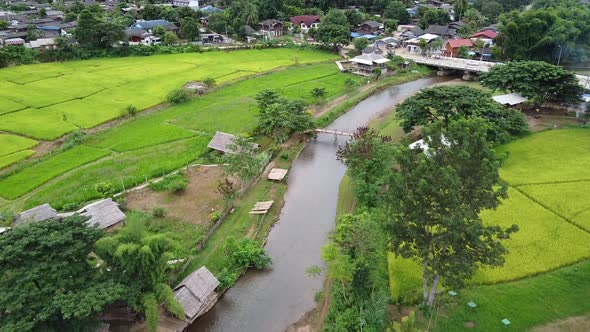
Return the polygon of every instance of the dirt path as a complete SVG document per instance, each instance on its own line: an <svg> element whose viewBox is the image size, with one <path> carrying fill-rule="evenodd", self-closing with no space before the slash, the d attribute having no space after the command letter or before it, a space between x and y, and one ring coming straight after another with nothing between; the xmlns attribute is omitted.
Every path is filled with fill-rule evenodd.
<svg viewBox="0 0 590 332"><path fill-rule="evenodd" d="M349 94L345 94L332 100L318 109L313 111L314 115L312 115L316 118L318 118L335 107L339 105L344 102L351 97ZM369 83L359 88L356 92L357 93L362 93L375 86L375 83Z"/></svg>
<svg viewBox="0 0 590 332"><path fill-rule="evenodd" d="M540 326L532 329L531 332L558 332L562 331L575 332L583 332L590 331L590 316L576 316L550 323L546 325Z"/></svg>

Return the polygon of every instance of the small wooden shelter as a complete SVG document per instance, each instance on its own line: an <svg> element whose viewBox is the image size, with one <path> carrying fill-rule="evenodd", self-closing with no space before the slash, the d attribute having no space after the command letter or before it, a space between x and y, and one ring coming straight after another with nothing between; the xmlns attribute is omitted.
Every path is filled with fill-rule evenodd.
<svg viewBox="0 0 590 332"><path fill-rule="evenodd" d="M277 181L282 181L286 175L287 173L287 169L273 168L269 173L267 178L270 180Z"/></svg>
<svg viewBox="0 0 590 332"><path fill-rule="evenodd" d="M233 143L234 138L235 140L235 135L230 134L218 131L217 131L212 139L208 144L207 147L223 153L235 153L228 146ZM258 147L258 144L252 143L257 147Z"/></svg>
<svg viewBox="0 0 590 332"><path fill-rule="evenodd" d="M50 205L46 203L30 209L22 212L18 215L15 221L15 226L18 226L26 222L38 222L46 220L53 219L57 217L57 211L50 206Z"/></svg>
<svg viewBox="0 0 590 332"><path fill-rule="evenodd" d="M257 202L255 205L249 213L250 214L252 215L257 214L266 214L268 211L272 206L274 202L275 201L264 201L260 202Z"/></svg>
<svg viewBox="0 0 590 332"><path fill-rule="evenodd" d="M514 107L523 103L527 102L528 100L527 98L518 93L509 93L511 94L506 94L502 95L494 96L491 98L496 102L505 106Z"/></svg>
<svg viewBox="0 0 590 332"><path fill-rule="evenodd" d="M203 266L189 275L178 285L174 289L175 297L182 306L185 313L185 321L190 324L197 318L204 314L212 308L217 301L219 294L214 291L220 283L212 273L204 266Z"/></svg>
<svg viewBox="0 0 590 332"><path fill-rule="evenodd" d="M118 224L126 218L125 214L120 210L117 203L110 198L108 198L90 204L79 210L77 212L82 216L90 218L87 222L88 225L98 225L99 228L108 229Z"/></svg>

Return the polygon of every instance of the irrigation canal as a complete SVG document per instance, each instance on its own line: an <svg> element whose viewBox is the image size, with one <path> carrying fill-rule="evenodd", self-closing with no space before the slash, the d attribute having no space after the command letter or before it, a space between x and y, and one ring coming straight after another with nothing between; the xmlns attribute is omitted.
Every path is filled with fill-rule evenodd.
<svg viewBox="0 0 590 332"><path fill-rule="evenodd" d="M324 266L320 256L320 249L326 242L329 232L334 228L339 185L345 172L345 166L335 158L339 144L343 144L348 138L341 135L336 141L331 134L319 134L317 140L307 145L293 165L289 174L285 203L278 222L270 232L266 248L273 261L272 268L265 271L248 271L222 298L211 311L199 319L189 328L189 332L213 331L218 332L281 332L315 306L314 297L315 293L321 290L323 278L312 278L307 276L305 270L314 265ZM334 121L327 129L349 132L353 132L358 127L366 124L374 117L390 109L406 97L434 84L451 79L437 77L420 79L389 88L368 98Z"/></svg>

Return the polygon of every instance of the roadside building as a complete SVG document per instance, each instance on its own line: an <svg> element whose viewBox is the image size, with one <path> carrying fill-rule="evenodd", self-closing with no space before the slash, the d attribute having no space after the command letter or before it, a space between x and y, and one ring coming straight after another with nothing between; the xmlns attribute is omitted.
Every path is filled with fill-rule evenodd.
<svg viewBox="0 0 590 332"><path fill-rule="evenodd" d="M473 34L469 37L472 41L478 39L483 41L486 46L490 46L494 44L494 41L497 36L498 33L496 31L488 29L489 30L484 30Z"/></svg>
<svg viewBox="0 0 590 332"><path fill-rule="evenodd" d="M400 41L399 40L392 37L386 37L375 41L374 46L375 47L379 49L384 51L388 51L394 49L400 45Z"/></svg>
<svg viewBox="0 0 590 332"><path fill-rule="evenodd" d="M184 7L199 8L199 0L172 0L172 5L178 7Z"/></svg>
<svg viewBox="0 0 590 332"><path fill-rule="evenodd" d="M22 38L9 38L2 40L0 38L0 45L10 46L14 46L25 45L26 41Z"/></svg>
<svg viewBox="0 0 590 332"><path fill-rule="evenodd" d="M365 21L360 24L358 30L357 28L357 32L360 34L377 34L382 31L384 27L382 23L374 21Z"/></svg>
<svg viewBox="0 0 590 332"><path fill-rule="evenodd" d="M387 74L387 63L391 61L379 54L372 53L370 54L364 54L351 59L352 66L351 71L352 73L363 76L372 76L375 74L375 70L378 68L380 69L382 74Z"/></svg>
<svg viewBox="0 0 590 332"><path fill-rule="evenodd" d="M293 26L299 26L302 32L304 33L308 33L311 28L319 28L320 20L320 16L318 15L302 15L300 16L294 16L290 18L290 22L291 22Z"/></svg>
<svg viewBox="0 0 590 332"><path fill-rule="evenodd" d="M167 31L176 32L178 31L178 27L174 24L166 20L159 19L159 20L138 21L129 27L129 30L143 30L151 33L154 28L158 26L164 27Z"/></svg>
<svg viewBox="0 0 590 332"><path fill-rule="evenodd" d="M449 57L458 57L459 52L461 47L471 48L473 45L472 41L469 39L455 39L451 40L448 40L443 46L443 55Z"/></svg>
<svg viewBox="0 0 590 332"><path fill-rule="evenodd" d="M448 27L449 26L435 25L430 25L424 32L428 34L433 34L438 36L443 39L453 39L458 37L458 33L456 29Z"/></svg>
<svg viewBox="0 0 590 332"><path fill-rule="evenodd" d="M41 38L39 39L30 41L29 43L25 44L25 47L33 49L41 50L45 50L56 49L57 47L57 43L54 38Z"/></svg>
<svg viewBox="0 0 590 332"><path fill-rule="evenodd" d="M420 45L422 43L421 40L425 40L427 44L431 44L434 40L440 38L438 35L430 34L425 34L415 38L411 39L407 41L406 42L406 47L408 51L414 53L421 54L426 50L422 50L422 49Z"/></svg>
<svg viewBox="0 0 590 332"><path fill-rule="evenodd" d="M260 32L264 37L268 39L272 39L276 37L279 37L283 35L283 24L281 21L274 19L269 19L259 22L260 26Z"/></svg>

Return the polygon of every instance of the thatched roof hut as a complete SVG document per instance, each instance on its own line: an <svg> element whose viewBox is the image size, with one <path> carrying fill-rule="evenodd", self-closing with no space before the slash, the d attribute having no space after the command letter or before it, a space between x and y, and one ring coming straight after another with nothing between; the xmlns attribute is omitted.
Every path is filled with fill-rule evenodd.
<svg viewBox="0 0 590 332"><path fill-rule="evenodd" d="M86 222L90 225L98 225L98 228L107 229L117 224L126 218L125 214L120 210L117 203L110 198L109 198L89 204L77 212L81 215L90 219Z"/></svg>
<svg viewBox="0 0 590 332"><path fill-rule="evenodd" d="M183 308L186 316L186 320L191 323L197 318L210 310L217 301L218 295L215 291L216 288L219 284L219 282L211 272L204 266L203 266L185 278L174 290L176 298Z"/></svg>
<svg viewBox="0 0 590 332"><path fill-rule="evenodd" d="M230 134L218 131L217 131L212 139L209 143L207 147L224 153L232 153L234 152L227 146L231 144L235 138L235 135ZM258 144L252 143L256 147L258 147Z"/></svg>
<svg viewBox="0 0 590 332"><path fill-rule="evenodd" d="M52 208L49 204L45 203L45 204L35 207L20 213L17 217L15 221L15 225L17 226L25 222L37 222L46 220L56 218L57 214L56 210Z"/></svg>

